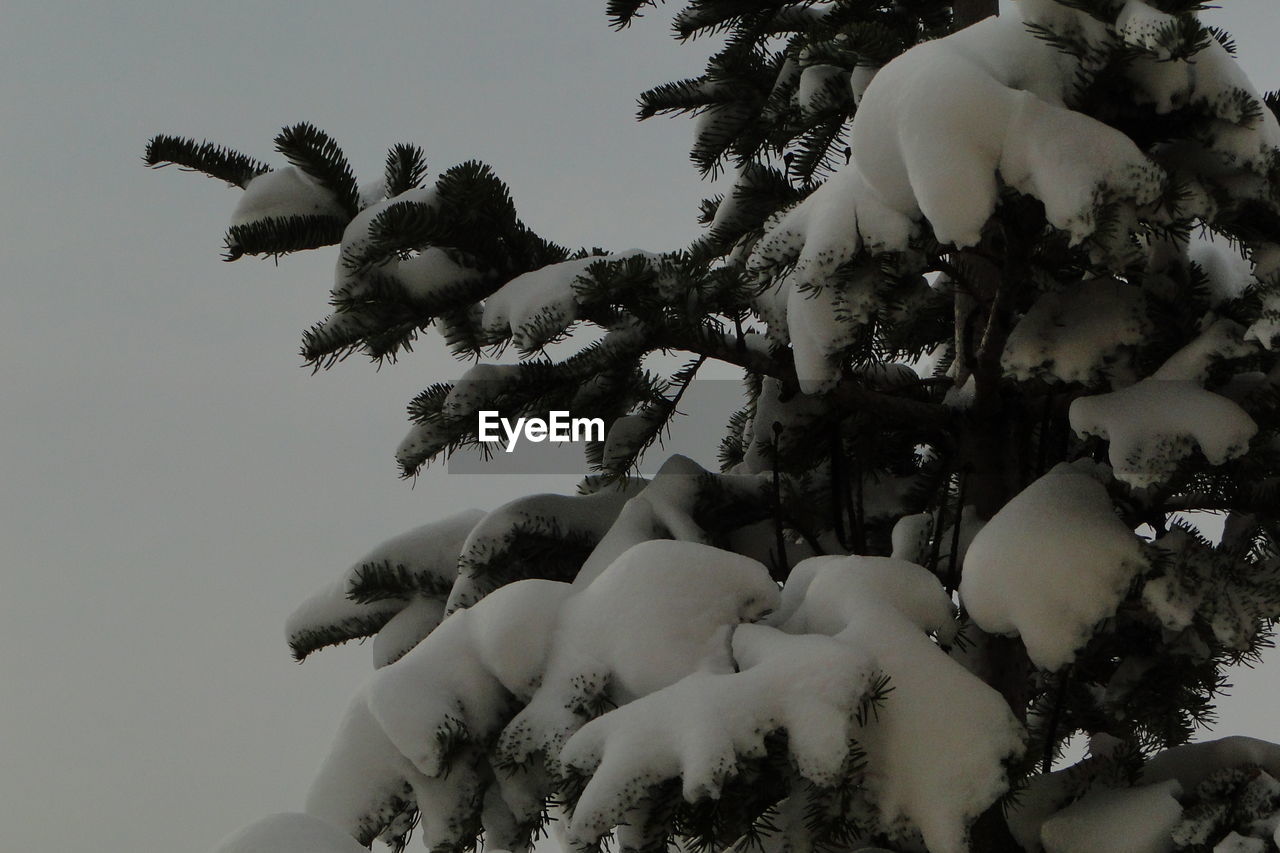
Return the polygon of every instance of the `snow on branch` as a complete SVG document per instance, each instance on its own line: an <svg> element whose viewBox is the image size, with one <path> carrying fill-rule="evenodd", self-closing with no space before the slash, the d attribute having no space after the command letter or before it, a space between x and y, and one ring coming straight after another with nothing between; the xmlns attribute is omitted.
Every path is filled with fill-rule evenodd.
<svg viewBox="0 0 1280 853"><path fill-rule="evenodd" d="M1117 479L1139 488L1163 484L1175 473L1177 466L1198 449L1212 465L1220 465L1243 454L1259 427L1236 402L1201 387L1212 364L1216 361L1248 355L1252 347L1240 341L1243 330L1229 320L1215 321L1195 340L1169 358L1157 372L1129 387L1105 394L1080 398L1071 403L1070 424L1078 434L1099 436L1109 442L1108 454Z"/></svg>
<svg viewBox="0 0 1280 853"><path fill-rule="evenodd" d="M375 663L379 666L392 662L428 634L442 617L444 601L454 586L458 573L459 556L469 532L486 516L482 511L469 510L439 521L428 523L378 545L335 580L297 607L286 623L286 633L295 657L300 661L319 648L377 634L374 644Z"/></svg>
<svg viewBox="0 0 1280 853"><path fill-rule="evenodd" d="M1046 670L1056 670L1070 662L1092 635L1096 623L1114 614L1131 581L1146 565L1140 541L1115 514L1104 484L1107 472L1087 461L1060 464L1009 501L975 536L965 556L959 594L971 618L987 632L1020 635L1032 662Z"/></svg>

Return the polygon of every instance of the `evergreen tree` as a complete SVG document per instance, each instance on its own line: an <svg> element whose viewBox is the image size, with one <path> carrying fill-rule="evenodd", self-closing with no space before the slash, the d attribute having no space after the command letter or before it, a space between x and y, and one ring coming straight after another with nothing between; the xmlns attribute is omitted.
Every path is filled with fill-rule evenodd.
<svg viewBox="0 0 1280 853"><path fill-rule="evenodd" d="M198 170L245 189L225 241L228 259L339 246L331 315L304 334L303 358L320 368L358 352L393 362L432 324L471 366L459 381L430 386L409 405L414 425L396 454L405 477L480 440L477 413L487 408L512 418L564 410L606 422L607 438L590 446L580 495L541 495L431 523L382 545L301 606L288 624L294 655L371 636L378 674L352 705L301 815L274 817L248 829L227 851L351 851L379 839L401 849L416 827L432 850L524 850L547 828L572 848L699 849L954 851L1277 851L1280 819L1280 746L1242 738L1187 745L1212 716L1226 666L1259 656L1280 605L1280 139L1275 99L1258 95L1233 62L1231 38L1199 22L1197 0L1019 0L1019 16L990 17L984 0L691 0L673 19L678 37L717 35L724 43L701 74L642 94L639 115L696 115L692 160L704 175L733 174L730 191L703 204L705 231L686 248L662 254L572 251L530 231L490 168L470 161L431 177L419 147L394 146L381 179L359 184L336 141L308 124L284 129L275 145L290 165L278 167L209 143L159 135L145 160ZM674 456L648 481L634 473L708 360L742 368L743 407L729 417L717 471ZM614 25L629 26L650 0L609 0ZM1087 757L1053 771L1065 743L1087 736ZM688 357L670 377L649 370L655 352Z"/></svg>

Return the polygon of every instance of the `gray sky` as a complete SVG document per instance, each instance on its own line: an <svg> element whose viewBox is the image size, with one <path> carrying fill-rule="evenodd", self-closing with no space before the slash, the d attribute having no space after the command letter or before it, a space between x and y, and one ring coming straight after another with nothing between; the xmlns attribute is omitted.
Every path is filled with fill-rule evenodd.
<svg viewBox="0 0 1280 853"><path fill-rule="evenodd" d="M0 429L0 522L7 562L0 612L0 851L206 851L223 836L270 812L297 809L347 700L369 670L367 648L328 651L301 668L291 662L282 638L284 617L303 597L383 539L468 504L488 508L518 494L568 486L541 478L463 477L432 470L412 488L396 478L391 452L406 429L402 406L417 390L458 370L434 341L380 374L357 359L314 378L298 367L298 334L324 315L332 253L269 262L220 262L220 236L239 192L198 176L141 168L143 144L156 131L204 137L271 159L271 139L282 125L308 119L337 137L362 175L376 174L389 144L421 143L435 172L472 156L487 161L509 182L521 214L537 231L571 246L668 248L688 242L701 187L687 162L688 122L633 123L634 95L651 84L696 73L709 43L681 47L667 40L661 15L619 35L606 27L602 2L470 0L352 3L180 2L71 3L6 0L0 42L1 241L6 295L0 322L5 407ZM1280 87L1271 0L1230 0L1220 17L1238 36L1245 64L1261 89ZM1280 740L1275 673L1240 679L1221 727Z"/></svg>

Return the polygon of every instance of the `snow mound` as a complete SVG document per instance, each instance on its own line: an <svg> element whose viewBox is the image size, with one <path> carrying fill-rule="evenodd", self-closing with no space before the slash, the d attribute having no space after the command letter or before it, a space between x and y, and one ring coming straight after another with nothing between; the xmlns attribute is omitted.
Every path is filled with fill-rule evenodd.
<svg viewBox="0 0 1280 853"><path fill-rule="evenodd" d="M458 263L448 250L437 247L429 247L408 257L387 263L383 271L392 276L411 299L424 302L429 301L461 285L471 285L485 280L487 276L479 270Z"/></svg>
<svg viewBox="0 0 1280 853"><path fill-rule="evenodd" d="M347 220L347 213L334 194L297 167L289 166L260 174L250 181L234 209L230 223L232 228L274 218L321 216L343 221Z"/></svg>
<svg viewBox="0 0 1280 853"><path fill-rule="evenodd" d="M1199 337L1170 357L1155 373L1131 386L1105 394L1078 398L1072 403L1068 420L1078 434L1098 436L1109 442L1109 459L1118 479L1140 489L1166 481L1185 458L1198 449L1212 465L1220 465L1244 453L1258 428L1250 416L1232 400L1201 387L1212 365L1218 360L1238 358L1250 354L1253 346L1241 340L1243 330L1231 320L1218 320L1209 324Z"/></svg>
<svg viewBox="0 0 1280 853"><path fill-rule="evenodd" d="M389 663L425 636L440 621L441 605L457 579L459 556L466 538L485 514L478 510L468 510L435 522L428 523L378 545L329 584L311 596L295 609L285 624L289 644L300 658L321 647L389 629L387 637L374 642L375 665L381 666Z"/></svg>
<svg viewBox="0 0 1280 853"><path fill-rule="evenodd" d="M591 583L579 587L549 580L525 580L506 584L472 606L454 613L403 658L379 670L355 701L308 798L307 811L346 829L363 842L413 800L421 811L428 845L461 843L491 770L490 748L506 768L529 766L536 756L555 768L563 742L595 713L598 704L617 704L663 689L696 670L731 672L731 627L758 620L777 606L778 590L764 566L748 558L694 543L654 540L627 550ZM545 794L537 778L508 773L484 811L501 825L537 817Z"/></svg>
<svg viewBox="0 0 1280 853"><path fill-rule="evenodd" d="M1112 205L1127 222L1135 209L1156 201L1166 180L1165 173L1118 130L1062 105L1074 72L1057 50L1030 34L1016 16L990 18L945 38L917 45L878 71L862 98L850 133L851 162L797 206L773 223L751 254L747 267L758 274L790 269L760 301L762 313L776 333L792 341L803 391L814 393L829 389L839 375L833 355L880 302L873 289L838 281L837 270L864 253L904 252L923 217L940 242L962 247L975 245L996 207L1002 184L1041 200L1050 223L1069 233L1074 244L1093 236L1100 224L1096 212Z"/></svg>
<svg viewBox="0 0 1280 853"><path fill-rule="evenodd" d="M831 785L845 773L854 716L872 672L868 656L832 639L818 636L792 636L766 626L743 625L733 634L732 649L741 673L696 672L668 687L589 722L569 740L561 754L564 765L591 778L574 810L570 836L588 842L604 836L641 802L649 788L670 779L681 779L684 798L689 802L720 797L724 783L735 775L744 760L765 757L765 735L785 729L799 774L815 783Z"/></svg>
<svg viewBox="0 0 1280 853"><path fill-rule="evenodd" d="M1158 485L1169 478L1181 462L1198 448L1212 465L1220 465L1244 453L1257 430L1257 424L1233 401L1206 390L1193 380L1162 380L1152 376L1117 392L1075 399L1070 410L1070 424L1078 434L1099 436L1109 442L1109 456L1116 478L1136 488Z"/></svg>
<svg viewBox="0 0 1280 853"><path fill-rule="evenodd" d="M1171 833L1181 817L1182 808L1177 799L1183 790L1175 780L1147 786L1091 793L1047 820L1041 828L1041 841L1047 853L1170 853L1174 846Z"/></svg>
<svg viewBox="0 0 1280 853"><path fill-rule="evenodd" d="M584 495L537 494L516 499L490 512L471 531L462 547L459 559L460 575L447 600L446 613L470 606L498 587L520 569L521 550L530 543L536 556L528 556L524 559L539 559L541 569L546 571L554 555L546 552L545 542L575 539L587 546L596 545L592 553L599 550L599 542L611 530L628 501L645 487L645 480L636 479L620 485Z"/></svg>
<svg viewBox="0 0 1280 853"><path fill-rule="evenodd" d="M990 633L1021 635L1031 661L1045 670L1055 670L1071 662L1098 622L1114 614L1132 579L1146 564L1140 541L1116 515L1101 479L1106 474L1084 460L1076 464L1061 463L1008 502L975 537L966 554L960 590L961 600L977 625Z"/></svg>
<svg viewBox="0 0 1280 853"><path fill-rule="evenodd" d="M934 633L946 640L955 630L950 599L936 577L920 566L883 557L817 557L797 565L783 593L793 600L782 630L825 634L868 654L874 666L888 677L891 691L870 722L854 734L866 754L865 785L888 831L918 830L933 853L957 853L966 849L966 827L1008 789L1003 762L1023 752L1023 730L1000 695L946 654L928 635ZM953 748L956 743L966 743L964 751Z"/></svg>
<svg viewBox="0 0 1280 853"><path fill-rule="evenodd" d="M669 539L692 543L708 543L709 537L694 518L699 498L704 494L709 481L731 495L749 499L758 496L766 480L760 477L747 475L713 475L685 456L676 454L668 457L651 482L636 481L641 490L632 493L577 575L575 585L589 584L627 550L640 543L657 538Z"/></svg>
<svg viewBox="0 0 1280 853"><path fill-rule="evenodd" d="M1150 331L1144 312L1144 301L1140 290L1113 279L1096 279L1062 290L1042 294L1018 323L1009 336L1001 361L1006 374L1021 380L1044 377L1070 383L1092 384L1102 379L1106 368L1115 361L1121 348L1140 345Z"/></svg>
<svg viewBox="0 0 1280 853"><path fill-rule="evenodd" d="M659 256L637 249L627 251L603 256L593 256L549 265L513 278L485 300L481 324L486 334L494 341L504 340L509 336L518 350L529 353L561 335L579 318L575 284L594 263L621 261L638 256L655 259Z"/></svg>
<svg viewBox="0 0 1280 853"><path fill-rule="evenodd" d="M367 853L366 848L359 844L350 836L324 821L306 814L296 813L281 813L264 818L221 842L214 853Z"/></svg>

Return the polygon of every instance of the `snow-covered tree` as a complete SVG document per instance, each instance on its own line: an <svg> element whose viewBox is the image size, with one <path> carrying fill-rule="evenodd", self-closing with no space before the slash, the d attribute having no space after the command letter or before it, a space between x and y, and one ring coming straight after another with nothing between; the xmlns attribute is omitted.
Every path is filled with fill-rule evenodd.
<svg viewBox="0 0 1280 853"><path fill-rule="evenodd" d="M705 175L731 174L731 190L704 203L705 232L676 252L571 251L529 230L491 169L471 161L431 177L416 146L393 147L383 177L359 183L334 140L308 124L284 129L275 144L289 164L277 167L218 146L165 135L151 140L146 162L191 167L245 189L226 238L228 258L339 246L330 315L304 335L304 359L322 368L354 352L392 362L433 324L470 367L459 381L430 386L409 405L414 424L396 454L405 476L478 441L478 410L528 417L560 409L607 422L607 439L590 445L579 495L539 495L433 522L379 546L296 610L287 627L295 656L371 636L377 673L352 703L302 814L271 817L229 842L226 851L354 851L379 839L401 848L416 827L431 850L524 850L546 829L571 848L921 851L1276 851L1280 835L1280 746L1242 738L1187 744L1211 716L1226 666L1259 654L1280 605L1280 123L1234 62L1230 37L1199 22L1197 0L1018 0L1016 14L988 18L985 0L693 0L673 18L676 34L724 39L702 75L645 92L640 115L695 114L692 160ZM729 418L717 470L674 456L649 480L633 474L709 360L742 368L743 406ZM613 22L630 24L647 0L609 0ZM653 374L656 353L688 357L671 377ZM1069 739L1088 739L1085 758L1062 768Z"/></svg>

